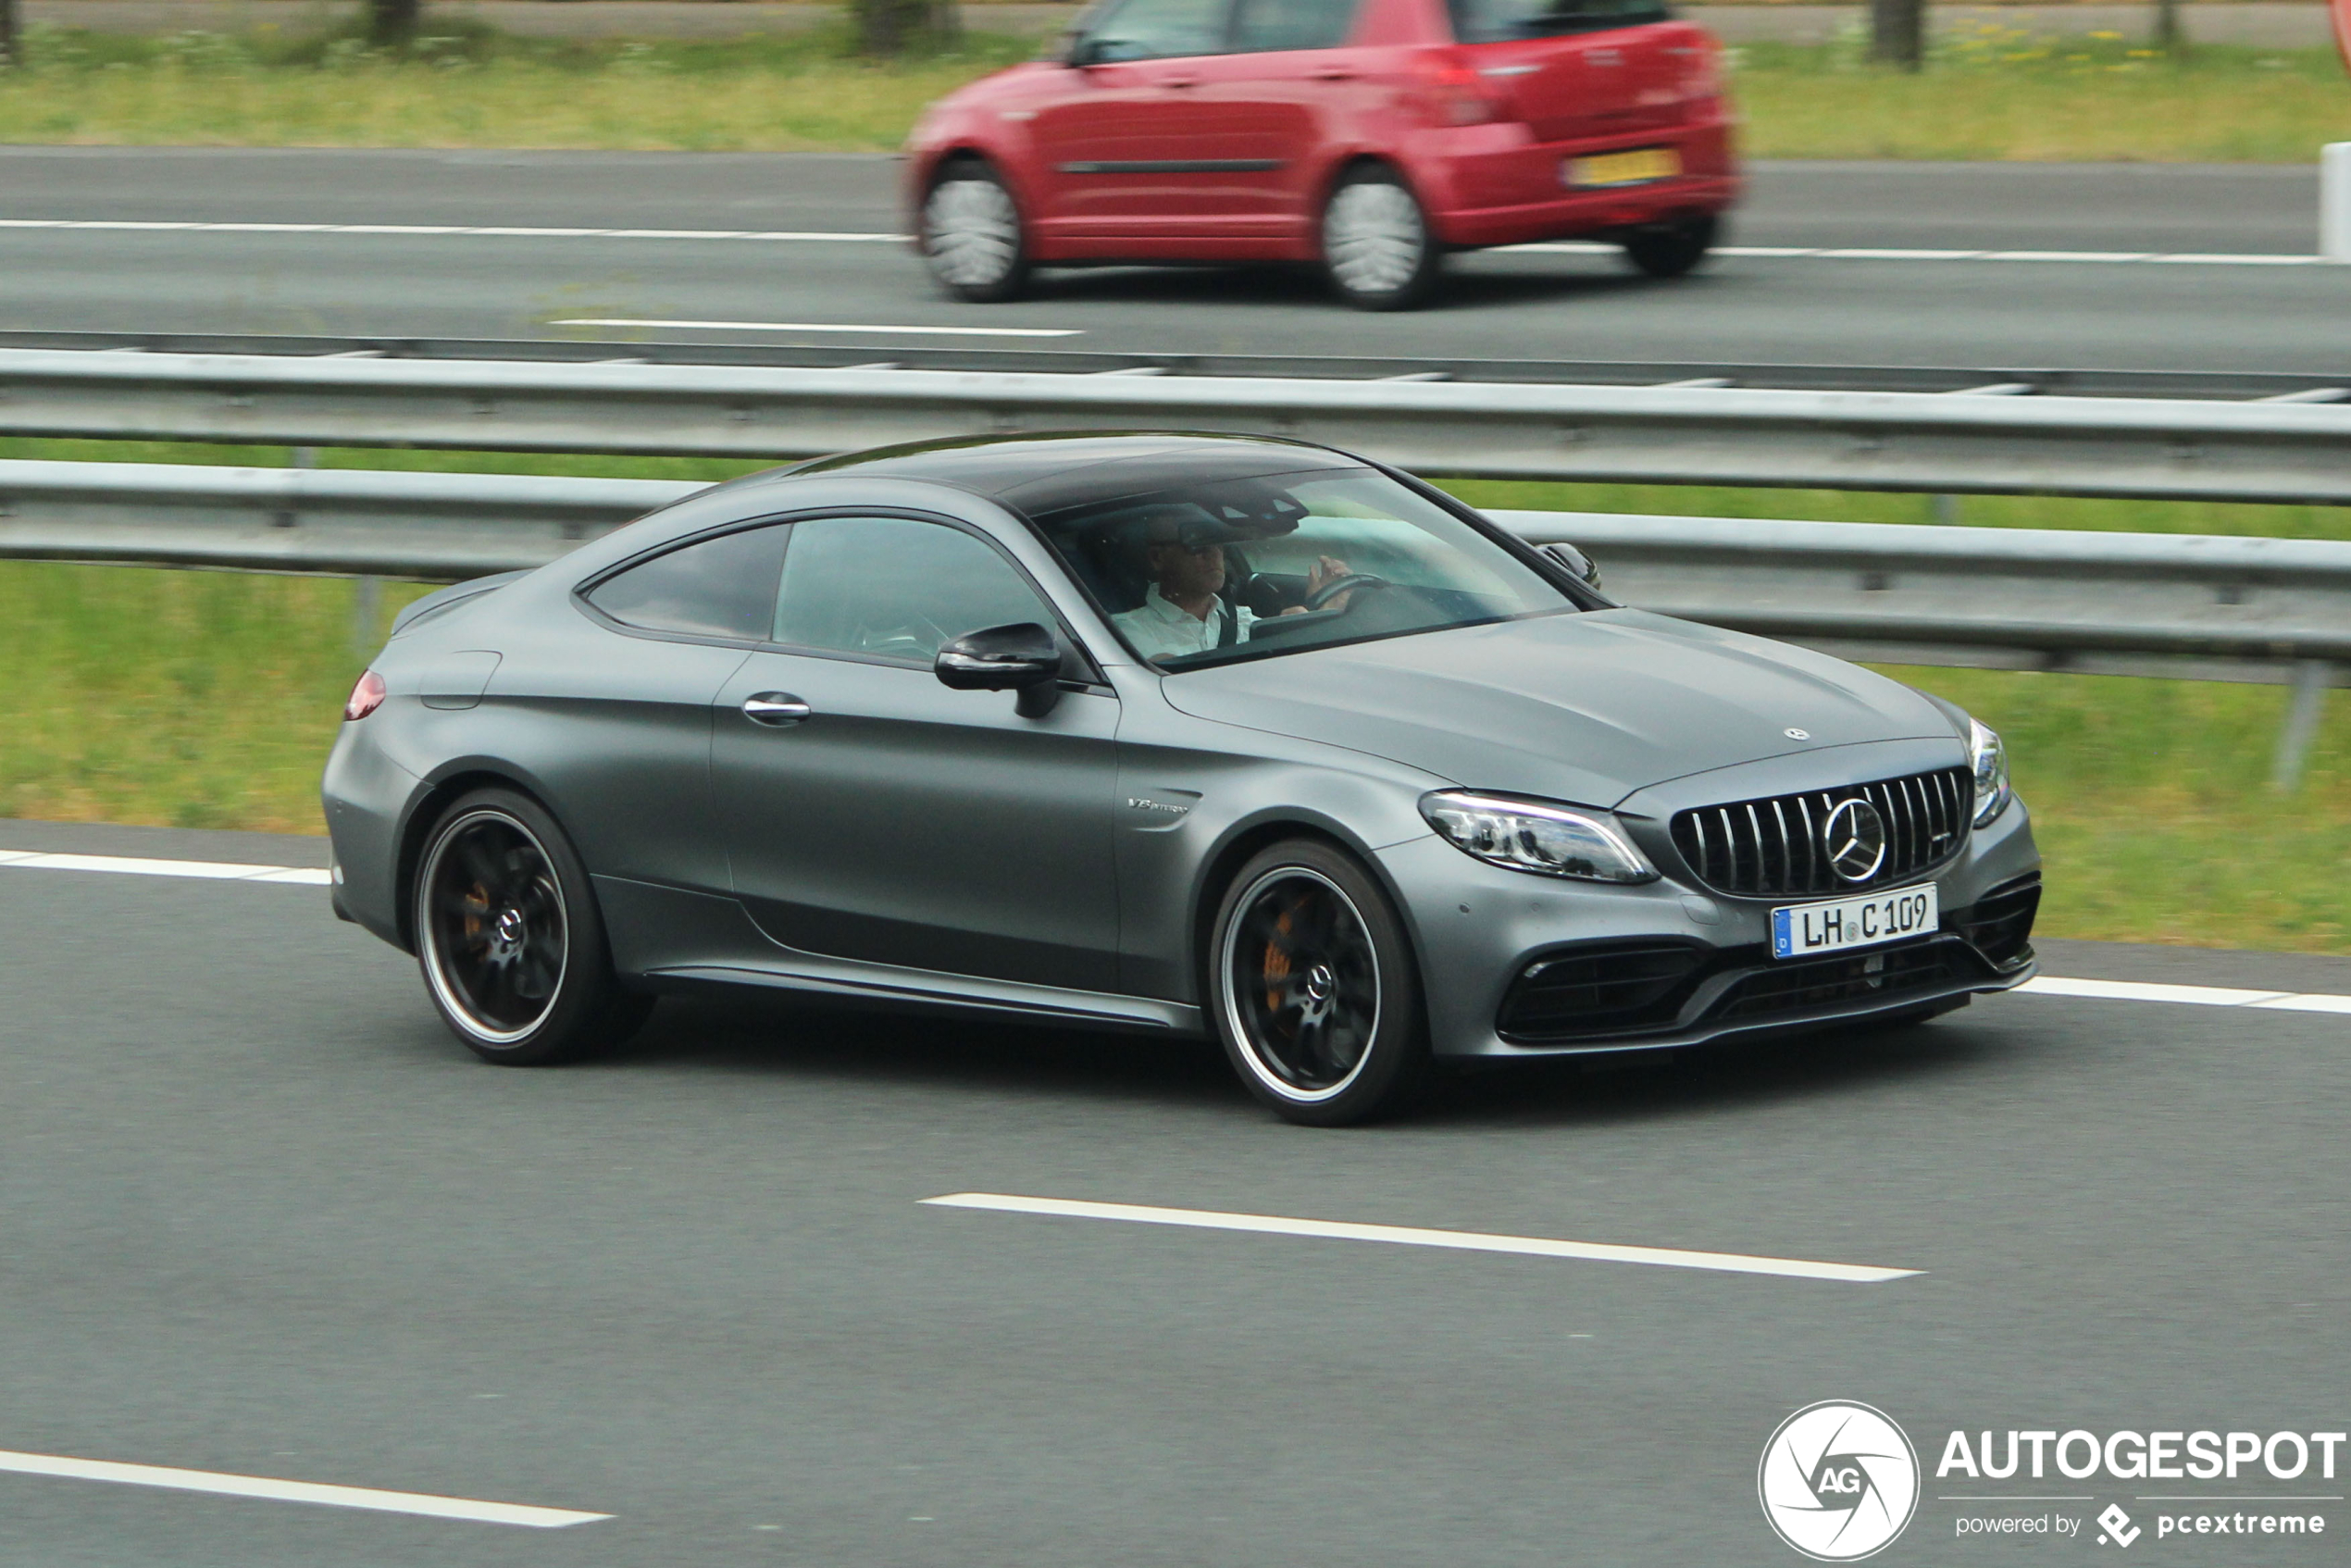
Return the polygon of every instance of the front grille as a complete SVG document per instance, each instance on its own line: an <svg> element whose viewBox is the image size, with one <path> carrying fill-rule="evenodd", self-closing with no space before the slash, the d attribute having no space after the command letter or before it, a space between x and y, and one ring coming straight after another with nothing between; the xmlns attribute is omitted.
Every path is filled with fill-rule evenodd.
<svg viewBox="0 0 2351 1568"><path fill-rule="evenodd" d="M1498 1027L1504 1038L1529 1042L1560 1040L1584 1035L1671 1025L1704 957L1698 950L1678 945L1647 945L1599 950L1574 950L1531 963L1513 985L1503 1005Z"/></svg>
<svg viewBox="0 0 2351 1568"><path fill-rule="evenodd" d="M2041 894L2041 877L2036 873L1999 886L1966 909L1954 912L1947 922L1991 963L2007 967L2031 955L2029 940Z"/></svg>
<svg viewBox="0 0 2351 1568"><path fill-rule="evenodd" d="M1972 771L1958 767L1835 789L1696 808L1677 813L1670 825L1674 845L1699 880L1717 891L1736 896L1824 895L1884 885L1911 877L1954 856L1966 843L1974 799ZM1858 798L1869 802L1885 823L1885 855L1876 874L1860 882L1847 882L1831 867L1823 832L1828 815L1841 802Z"/></svg>
<svg viewBox="0 0 2351 1568"><path fill-rule="evenodd" d="M1782 1014L1799 1015L1821 1008L1853 1002L1894 1000L1906 993L1945 987L1964 977L1953 961L1955 945L1947 938L1915 945L1784 964L1748 974L1737 982L1710 1014L1711 1018L1750 1020Z"/></svg>

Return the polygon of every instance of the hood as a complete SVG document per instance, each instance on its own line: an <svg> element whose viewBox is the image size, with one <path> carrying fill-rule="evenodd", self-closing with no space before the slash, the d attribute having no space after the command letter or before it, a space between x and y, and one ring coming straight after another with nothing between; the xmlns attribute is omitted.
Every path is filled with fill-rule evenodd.
<svg viewBox="0 0 2351 1568"><path fill-rule="evenodd" d="M1635 610L1618 608L1414 635L1191 671L1166 678L1163 690L1171 704L1194 716L1332 744L1408 765L1462 786L1611 807L1636 790L1695 773L1828 748L1904 739L1951 740L1953 722L1926 696L1860 667L1802 648Z"/></svg>

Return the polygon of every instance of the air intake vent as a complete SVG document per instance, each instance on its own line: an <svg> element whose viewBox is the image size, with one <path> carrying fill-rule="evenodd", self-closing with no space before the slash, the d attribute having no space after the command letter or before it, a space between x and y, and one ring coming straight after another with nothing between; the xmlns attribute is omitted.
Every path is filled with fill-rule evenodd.
<svg viewBox="0 0 2351 1568"><path fill-rule="evenodd" d="M1678 813L1670 826L1675 846L1699 880L1721 893L1749 897L1824 895L1886 885L1916 876L1952 858L1966 844L1973 803L1972 776L1967 768L1959 767L1829 790L1697 808ZM1841 872L1835 859L1860 812L1844 813L1838 819L1840 843L1829 842L1830 818L1848 800L1865 803L1883 835L1883 854L1872 872L1857 877L1848 873L1860 860L1848 851Z"/></svg>

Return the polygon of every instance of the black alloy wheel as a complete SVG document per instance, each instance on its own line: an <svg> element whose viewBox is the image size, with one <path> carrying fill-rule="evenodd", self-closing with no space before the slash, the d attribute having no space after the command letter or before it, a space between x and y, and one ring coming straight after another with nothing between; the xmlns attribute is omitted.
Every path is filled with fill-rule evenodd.
<svg viewBox="0 0 2351 1568"><path fill-rule="evenodd" d="M614 976L588 876L552 815L517 791L485 789L458 800L442 815L420 857L414 904L417 954L429 994L450 1029L483 1060L508 1065L538 1065L570 1060L634 1032L651 1009L651 998L624 991Z"/></svg>
<svg viewBox="0 0 2351 1568"><path fill-rule="evenodd" d="M1257 1097L1288 1120L1314 1126L1344 1126L1392 1112L1408 1098L1427 1067L1428 1051L1417 969L1400 924L1380 886L1352 858L1326 843L1303 840L1276 844L1254 857L1234 879L1217 913L1208 1001L1215 1029L1238 1074Z"/></svg>
<svg viewBox="0 0 2351 1568"><path fill-rule="evenodd" d="M1627 258L1642 274L1660 279L1678 278L1691 271L1702 261L1718 240L1719 221L1713 215L1635 230L1624 235L1622 242Z"/></svg>

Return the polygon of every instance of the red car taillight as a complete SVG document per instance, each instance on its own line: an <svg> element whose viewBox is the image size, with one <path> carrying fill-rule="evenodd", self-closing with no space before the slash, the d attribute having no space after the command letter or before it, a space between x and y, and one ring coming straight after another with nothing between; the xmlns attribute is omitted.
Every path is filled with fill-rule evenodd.
<svg viewBox="0 0 2351 1568"><path fill-rule="evenodd" d="M355 685L343 709L343 719L348 722L362 719L374 712L385 700L387 693L386 684L380 676L371 669L363 674Z"/></svg>
<svg viewBox="0 0 2351 1568"><path fill-rule="evenodd" d="M1487 123L1507 118L1503 104L1477 70L1460 62L1438 59L1424 68L1437 118L1442 123L1460 126Z"/></svg>

